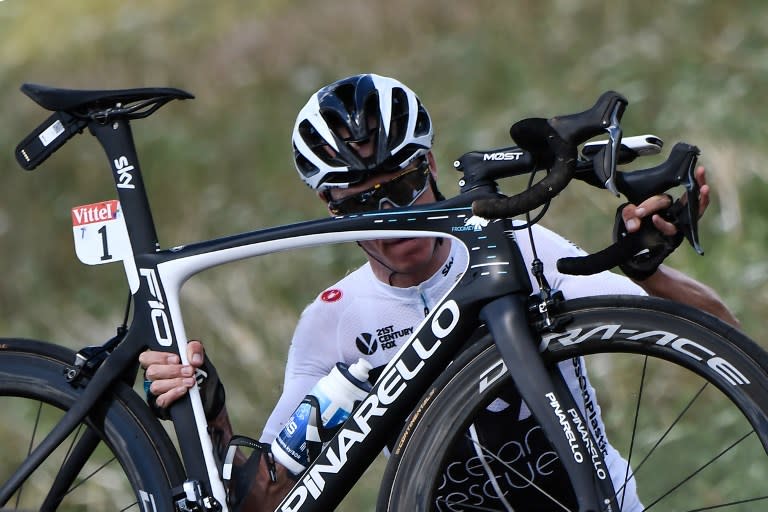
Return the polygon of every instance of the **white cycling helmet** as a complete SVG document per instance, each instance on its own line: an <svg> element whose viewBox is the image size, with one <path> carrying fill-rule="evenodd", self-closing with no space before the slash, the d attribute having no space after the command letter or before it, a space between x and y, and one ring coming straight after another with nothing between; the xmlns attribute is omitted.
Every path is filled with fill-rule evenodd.
<svg viewBox="0 0 768 512"><path fill-rule="evenodd" d="M333 188L346 188L377 173L389 172L405 168L416 159L426 154L432 146L433 132L430 116L413 91L397 80L373 74L360 74L343 79L324 87L314 94L298 114L292 137L295 165L303 181L313 189L323 191ZM373 144L371 155L362 155L356 147L369 142Z"/></svg>

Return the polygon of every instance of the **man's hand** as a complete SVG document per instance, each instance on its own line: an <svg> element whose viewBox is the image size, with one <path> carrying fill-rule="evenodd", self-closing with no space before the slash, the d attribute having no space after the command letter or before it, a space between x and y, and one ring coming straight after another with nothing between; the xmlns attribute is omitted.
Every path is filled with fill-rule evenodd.
<svg viewBox="0 0 768 512"><path fill-rule="evenodd" d="M667 236L672 236L677 234L677 228L671 223L664 219L656 213L671 206L672 202L672 198L668 195L656 195L643 201L640 205L629 204L622 210L621 214L628 233L633 233L639 230L642 219L651 216L652 223L661 233ZM695 172L695 178L699 185L699 218L703 215L710 202L710 188L706 182L706 172L704 166L699 166ZM680 201L686 201L682 197Z"/></svg>
<svg viewBox="0 0 768 512"><path fill-rule="evenodd" d="M673 205L672 197L667 194L662 194L650 197L638 205L626 203L618 208L614 229L614 241L632 240L631 244L642 249L631 257L619 265L623 273L637 282L644 281L654 274L662 263L682 242L684 236L672 222L665 220L659 212L666 210L682 209L687 200L687 193ZM698 217L702 215L709 203L709 188L706 184L705 168L700 167L695 170L695 177L700 188Z"/></svg>
<svg viewBox="0 0 768 512"><path fill-rule="evenodd" d="M145 379L152 382L149 391L155 398L157 407L166 409L174 402L184 395L195 383L195 370L203 366L205 353L202 343L198 341L190 341L187 346L187 358L190 364L186 365L181 364L179 355L156 351L146 351L139 355L140 366L145 369Z"/></svg>
<svg viewBox="0 0 768 512"><path fill-rule="evenodd" d="M738 328L740 324L738 320L714 290L679 271L661 264L653 274L638 283L648 294L688 304L714 315L728 323ZM668 237L677 236L677 228L671 223L663 219L657 212L671 206L671 198L666 195L658 195L650 198L639 205L627 205L621 213L622 219L629 233L637 232L640 228L641 219L650 216L654 227L662 234ZM704 167L699 166L694 173L700 189L699 198L699 218L703 215L710 202L710 188L706 183L706 175Z"/></svg>

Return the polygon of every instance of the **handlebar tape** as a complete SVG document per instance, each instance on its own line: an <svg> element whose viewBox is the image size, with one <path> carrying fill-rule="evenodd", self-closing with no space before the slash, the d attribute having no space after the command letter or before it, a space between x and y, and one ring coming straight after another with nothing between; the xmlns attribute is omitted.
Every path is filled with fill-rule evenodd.
<svg viewBox="0 0 768 512"><path fill-rule="evenodd" d="M613 268L632 257L641 247L631 242L635 239L628 237L625 242L617 242L597 252L581 257L570 257L562 258L557 261L557 268L560 273L571 275L593 275Z"/></svg>
<svg viewBox="0 0 768 512"><path fill-rule="evenodd" d="M574 176L577 159L577 146L600 133L621 117L628 100L616 92L610 91L602 94L593 107L580 113L555 117L550 119L536 118L526 119L514 124L510 130L510 135L520 147L531 153L538 162L552 162L550 174L530 188L511 197L482 199L475 201L472 206L473 214L486 218L502 218L511 217L534 209L542 205L562 191Z"/></svg>

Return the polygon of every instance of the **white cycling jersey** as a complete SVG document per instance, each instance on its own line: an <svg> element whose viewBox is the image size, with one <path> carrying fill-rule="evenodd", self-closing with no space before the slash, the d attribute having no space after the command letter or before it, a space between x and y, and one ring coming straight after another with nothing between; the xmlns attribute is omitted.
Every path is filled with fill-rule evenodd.
<svg viewBox="0 0 768 512"><path fill-rule="evenodd" d="M263 431L261 442L272 442L300 402L318 380L329 373L337 362L354 363L361 357L367 359L375 369L385 366L425 317L461 276L468 264L467 252L459 243L452 243L450 254L439 270L429 279L417 286L406 288L393 287L376 278L369 264L365 264L322 292L303 312L295 331L289 351L282 394ZM609 272L588 276L574 276L562 274L556 270L557 258L585 255L584 251L569 241L542 226L534 225L533 230L537 253L543 263L545 275L552 288L561 290L566 298L600 295L626 294L646 295L642 289L626 277ZM591 411L583 411L603 451L609 470L616 481L624 480L626 464L605 438L599 407L594 397L594 392L578 360L561 362L561 370L574 396L587 398L586 403L595 405ZM623 511L641 510L633 488L627 487ZM528 236L517 236L526 265L531 266L532 254ZM519 420L526 420L531 414L523 403Z"/></svg>

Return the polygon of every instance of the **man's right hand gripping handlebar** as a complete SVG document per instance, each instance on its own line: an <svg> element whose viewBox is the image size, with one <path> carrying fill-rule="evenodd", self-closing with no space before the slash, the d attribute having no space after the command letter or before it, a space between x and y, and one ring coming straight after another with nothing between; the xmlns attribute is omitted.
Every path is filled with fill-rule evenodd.
<svg viewBox="0 0 768 512"><path fill-rule="evenodd" d="M606 188L614 189L613 182L616 166L616 158L621 141L621 131L619 123L628 101L621 95L611 90L602 94L593 107L583 112L548 119L538 118L525 119L514 124L510 129L510 135L521 148L530 152L536 161L536 168L551 168L551 173L531 187L520 193L509 197L478 199L472 205L474 214L488 219L512 217L532 210L544 204L563 190L574 176L578 155L578 145L606 131L610 139L605 148L595 158L595 171L604 181Z"/></svg>

